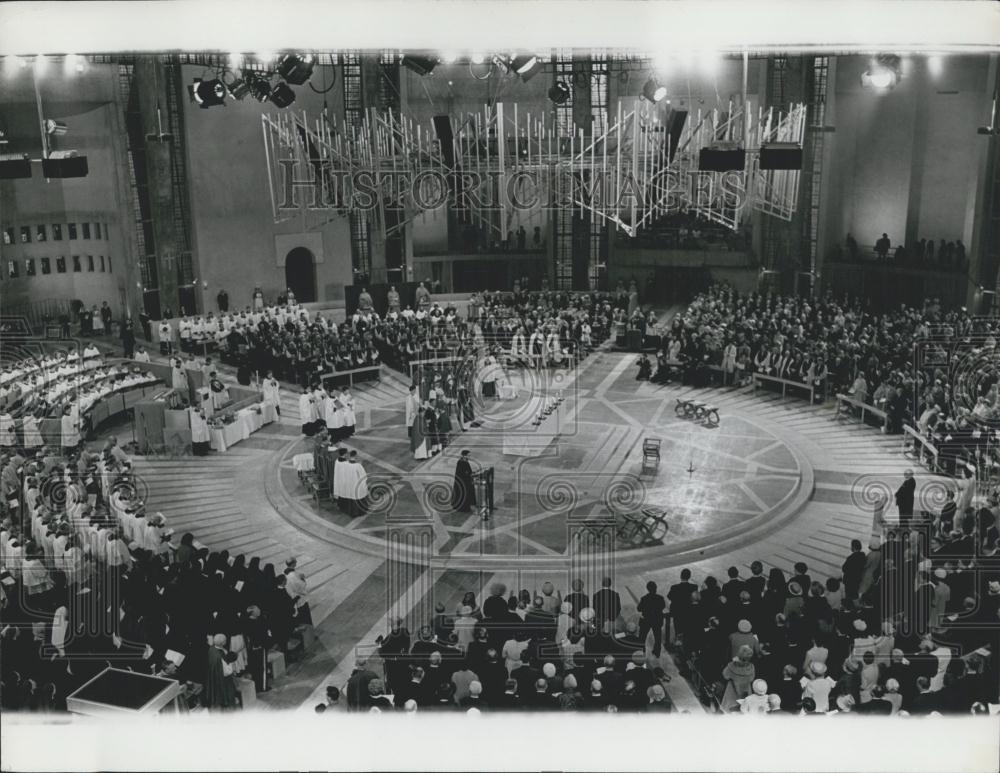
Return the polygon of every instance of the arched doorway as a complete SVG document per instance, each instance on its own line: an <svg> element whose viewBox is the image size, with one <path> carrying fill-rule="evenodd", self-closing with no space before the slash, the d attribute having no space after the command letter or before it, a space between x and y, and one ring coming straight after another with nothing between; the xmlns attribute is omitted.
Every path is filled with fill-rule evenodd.
<svg viewBox="0 0 1000 773"><path fill-rule="evenodd" d="M285 261L285 285L292 290L297 301L301 303L316 301L316 282L315 261L313 253L309 249L302 247L296 247L287 253Z"/></svg>

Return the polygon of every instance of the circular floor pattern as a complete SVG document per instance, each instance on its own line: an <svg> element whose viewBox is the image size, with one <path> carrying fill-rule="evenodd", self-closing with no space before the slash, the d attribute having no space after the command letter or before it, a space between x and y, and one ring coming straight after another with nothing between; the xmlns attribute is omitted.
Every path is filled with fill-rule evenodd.
<svg viewBox="0 0 1000 773"><path fill-rule="evenodd" d="M352 520L327 499L317 503L304 490L290 461L295 454L311 451L310 441L291 442L281 453L276 478L268 487L281 513L293 508L296 525L336 544L385 556L401 529L426 534L432 563L443 567L496 568L517 561L519 565L557 566L580 560L579 541L572 538L581 528L656 507L665 513L666 533L656 528L649 538L605 538L602 550L613 551L619 563L684 561L740 547L792 518L812 495L813 471L786 431L739 412L724 414L718 427L678 417L675 412L676 397L688 389L669 386L639 394L630 368L620 366L612 371L590 368L561 388L557 430L552 416L543 422L541 440L530 424L536 390L520 388L517 400L495 406L498 415L521 417L514 422L541 450L540 456L515 456L502 452L524 444L522 438L508 439L499 428L513 423L493 421L480 410L483 425L459 436L441 455L419 463L410 456L401 407L372 410L369 426L348 443L362 454L372 491L371 512ZM495 467L495 510L490 520L452 510L450 494L456 460L461 448L469 448L478 464ZM653 471L642 472L642 445L645 438L661 439L660 463Z"/></svg>

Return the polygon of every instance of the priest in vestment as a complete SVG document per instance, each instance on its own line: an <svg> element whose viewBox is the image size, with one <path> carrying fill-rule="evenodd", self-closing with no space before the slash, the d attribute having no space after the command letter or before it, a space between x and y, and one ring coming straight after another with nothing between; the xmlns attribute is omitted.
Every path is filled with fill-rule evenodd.
<svg viewBox="0 0 1000 773"><path fill-rule="evenodd" d="M312 437L316 432L316 426L317 412L311 389L306 386L299 398L299 409L303 436Z"/></svg>
<svg viewBox="0 0 1000 773"><path fill-rule="evenodd" d="M334 442L338 442L345 437L345 414L344 407L335 388L328 393L328 398L326 402L326 424L331 438Z"/></svg>
<svg viewBox="0 0 1000 773"><path fill-rule="evenodd" d="M406 400L405 409L405 418L408 431L408 435L411 440L411 451L412 449L412 440L414 432L414 424L420 411L420 406L419 399L416 394L416 386L411 386Z"/></svg>
<svg viewBox="0 0 1000 773"><path fill-rule="evenodd" d="M463 450L456 465L452 496L452 508L463 513L471 513L476 503L472 467L470 461L470 454L469 450Z"/></svg>
<svg viewBox="0 0 1000 773"><path fill-rule="evenodd" d="M218 411L230 401L230 397L229 390L219 378L216 372L212 371L210 375L209 384L213 408Z"/></svg>
<svg viewBox="0 0 1000 773"><path fill-rule="evenodd" d="M273 377L273 373L269 371L266 378L261 386L264 404L270 404L275 406L276 414L280 417L280 389L278 381Z"/></svg>
<svg viewBox="0 0 1000 773"><path fill-rule="evenodd" d="M333 468L332 495L336 501L339 509L343 512L348 512L348 502L347 491L348 479L347 475L348 459L348 450L345 448L340 448L336 459Z"/></svg>
<svg viewBox="0 0 1000 773"><path fill-rule="evenodd" d="M341 388L340 403L341 401L344 420L344 437L350 437L355 433L356 423L356 416L354 410L354 401L346 385Z"/></svg>
<svg viewBox="0 0 1000 773"><path fill-rule="evenodd" d="M192 434L192 448L194 455L202 456L207 455L210 448L211 437L207 420L203 411L200 408L193 407L189 408L191 430Z"/></svg>
<svg viewBox="0 0 1000 773"><path fill-rule="evenodd" d="M63 454L68 456L76 450L79 445L81 440L79 430L79 419L72 405L67 405L64 410L61 420L61 442L63 449Z"/></svg>
<svg viewBox="0 0 1000 773"><path fill-rule="evenodd" d="M353 518L360 517L365 514L367 506L368 489L367 484L367 474L358 459L357 452L352 450L349 455L347 464L344 465L344 473L345 497L347 501L348 514Z"/></svg>
<svg viewBox="0 0 1000 773"><path fill-rule="evenodd" d="M410 446L415 460L426 460L430 455L429 440L427 432L427 416L428 408L427 404L421 405L419 400L415 400L415 414L413 422L410 428ZM433 409L430 409L431 423L433 429Z"/></svg>

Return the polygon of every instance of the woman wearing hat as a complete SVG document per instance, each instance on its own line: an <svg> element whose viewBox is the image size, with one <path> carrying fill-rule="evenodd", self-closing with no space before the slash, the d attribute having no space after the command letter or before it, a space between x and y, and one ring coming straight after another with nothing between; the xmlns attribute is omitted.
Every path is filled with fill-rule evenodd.
<svg viewBox="0 0 1000 773"><path fill-rule="evenodd" d="M753 660L753 651L751 647L743 645L735 657L723 668L722 677L726 684L721 706L724 712L729 712L738 707L740 698L746 698L751 692L751 686L756 676Z"/></svg>

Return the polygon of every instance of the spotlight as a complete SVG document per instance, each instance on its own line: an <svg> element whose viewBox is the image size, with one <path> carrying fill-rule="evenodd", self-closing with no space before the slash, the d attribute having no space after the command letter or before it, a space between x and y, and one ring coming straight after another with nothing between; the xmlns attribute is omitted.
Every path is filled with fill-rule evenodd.
<svg viewBox="0 0 1000 773"><path fill-rule="evenodd" d="M41 76L47 68L48 60L44 54L37 54L34 60L34 67L36 75Z"/></svg>
<svg viewBox="0 0 1000 773"><path fill-rule="evenodd" d="M530 55L528 56L519 56L514 58L511 62L511 67L517 74L521 76L522 81L526 82L536 75L542 68L541 60L536 56Z"/></svg>
<svg viewBox="0 0 1000 773"><path fill-rule="evenodd" d="M280 108L285 108L291 105L295 100L295 92L290 88L286 82L282 81L275 85L272 89L269 96L271 102Z"/></svg>
<svg viewBox="0 0 1000 773"><path fill-rule="evenodd" d="M901 75L901 61L899 56L881 55L873 59L869 68L861 75L862 87L882 91L886 91L895 87L899 82Z"/></svg>
<svg viewBox="0 0 1000 773"><path fill-rule="evenodd" d="M430 57L408 55L404 55L401 62L403 66L421 76L430 75L438 63L437 59Z"/></svg>
<svg viewBox="0 0 1000 773"><path fill-rule="evenodd" d="M226 96L228 92L225 86L221 80L217 79L208 80L196 79L191 90L191 94L194 100L201 108L206 109L213 106L224 105Z"/></svg>
<svg viewBox="0 0 1000 773"><path fill-rule="evenodd" d="M554 84L548 91L548 97L554 104L559 105L565 104L571 98L571 89L565 82L559 81Z"/></svg>
<svg viewBox="0 0 1000 773"><path fill-rule="evenodd" d="M68 128L65 123L51 119L46 119L44 123L46 134L53 136L63 136L68 132Z"/></svg>
<svg viewBox="0 0 1000 773"><path fill-rule="evenodd" d="M642 96L649 101L653 103L661 102L667 96L667 90L665 86L659 85L654 77L649 77L642 88Z"/></svg>
<svg viewBox="0 0 1000 773"><path fill-rule="evenodd" d="M441 61L445 64L453 64L458 58L457 52L449 51L445 52L441 55Z"/></svg>
<svg viewBox="0 0 1000 773"><path fill-rule="evenodd" d="M249 75L245 80L249 93L253 98L262 103L268 101L271 95L271 88L269 83L266 78L258 74L254 73Z"/></svg>
<svg viewBox="0 0 1000 773"><path fill-rule="evenodd" d="M230 53L228 59L230 67L235 69L241 67L243 63L243 55L239 53Z"/></svg>
<svg viewBox="0 0 1000 773"><path fill-rule="evenodd" d="M77 72L78 73L83 72L84 66L84 61L83 57L73 54L66 54L64 62L64 68L67 73Z"/></svg>
<svg viewBox="0 0 1000 773"><path fill-rule="evenodd" d="M315 64L313 55L302 55L290 54L281 57L276 68L279 75L288 83L294 85L303 85L308 81L312 74Z"/></svg>
<svg viewBox="0 0 1000 773"><path fill-rule="evenodd" d="M943 58L939 55L933 55L927 58L927 63L928 71L931 76L937 78L943 73Z"/></svg>
<svg viewBox="0 0 1000 773"><path fill-rule="evenodd" d="M476 52L471 55L471 61L473 64L480 65L485 62L485 55L478 52Z"/></svg>

